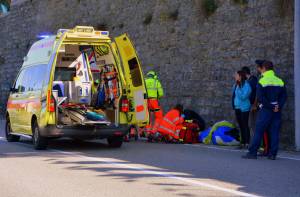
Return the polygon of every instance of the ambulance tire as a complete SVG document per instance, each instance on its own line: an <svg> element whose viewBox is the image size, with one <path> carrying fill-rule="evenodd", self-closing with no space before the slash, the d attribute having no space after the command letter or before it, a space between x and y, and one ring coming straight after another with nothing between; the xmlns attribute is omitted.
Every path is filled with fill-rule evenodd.
<svg viewBox="0 0 300 197"><path fill-rule="evenodd" d="M7 141L10 142L18 142L20 140L20 136L12 135L11 133L12 131L9 117L7 117L6 122L5 132Z"/></svg>
<svg viewBox="0 0 300 197"><path fill-rule="evenodd" d="M120 148L122 145L123 141L123 137L109 137L111 138L107 138L107 141L110 147L113 148Z"/></svg>
<svg viewBox="0 0 300 197"><path fill-rule="evenodd" d="M38 125L36 119L33 123L32 128L32 135L33 133L32 139L34 147L37 150L43 150L47 149L48 142L47 138L41 136L40 133Z"/></svg>

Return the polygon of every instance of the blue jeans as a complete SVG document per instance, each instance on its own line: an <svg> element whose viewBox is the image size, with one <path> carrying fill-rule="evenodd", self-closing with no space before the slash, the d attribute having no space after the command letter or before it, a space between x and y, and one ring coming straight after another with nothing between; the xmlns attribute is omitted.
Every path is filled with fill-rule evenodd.
<svg viewBox="0 0 300 197"><path fill-rule="evenodd" d="M256 123L256 128L252 142L249 148L249 152L248 154L255 156L257 155L257 152L261 144L262 138L263 140L263 135L266 130L268 130L270 138L270 155L276 156L278 151L279 141L279 132L281 125L281 112L276 113L271 110L267 109L261 109L258 113L258 117Z"/></svg>

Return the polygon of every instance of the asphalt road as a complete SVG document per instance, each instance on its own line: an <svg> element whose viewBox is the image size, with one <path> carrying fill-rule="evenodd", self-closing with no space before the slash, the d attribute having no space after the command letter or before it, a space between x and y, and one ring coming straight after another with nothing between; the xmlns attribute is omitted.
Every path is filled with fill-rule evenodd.
<svg viewBox="0 0 300 197"><path fill-rule="evenodd" d="M121 149L111 149L102 141L78 142L66 139L51 141L48 151L34 151L29 139L23 139L17 143L9 143L4 140L3 124L0 129L0 197L61 197L91 197L95 196L114 197L182 196L180 197L211 196L300 196L300 155L296 153L281 153L277 161L271 161L263 158L256 160L244 160L240 158L243 152L230 148L198 145L153 144L142 141L126 143Z"/></svg>

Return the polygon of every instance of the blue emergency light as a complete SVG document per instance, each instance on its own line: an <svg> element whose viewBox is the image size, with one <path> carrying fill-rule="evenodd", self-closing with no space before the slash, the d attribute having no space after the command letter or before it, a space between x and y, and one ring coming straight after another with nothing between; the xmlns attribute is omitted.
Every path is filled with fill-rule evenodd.
<svg viewBox="0 0 300 197"><path fill-rule="evenodd" d="M50 33L40 33L42 34L38 34L36 37L39 39L43 39L48 38L53 35Z"/></svg>
<svg viewBox="0 0 300 197"><path fill-rule="evenodd" d="M107 31L101 31L101 35L105 35L108 36L109 32Z"/></svg>

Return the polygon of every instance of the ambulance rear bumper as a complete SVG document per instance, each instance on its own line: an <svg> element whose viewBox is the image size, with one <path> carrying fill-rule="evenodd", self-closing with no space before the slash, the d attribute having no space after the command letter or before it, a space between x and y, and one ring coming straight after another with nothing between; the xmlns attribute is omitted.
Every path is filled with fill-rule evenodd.
<svg viewBox="0 0 300 197"><path fill-rule="evenodd" d="M129 130L129 126L127 125L121 125L117 126L113 125L93 125L89 126L85 125L71 126L63 126L49 125L43 128L40 128L40 132L41 136L46 137L52 138L61 137L82 138L98 138L100 139L112 137L122 137L128 134Z"/></svg>

